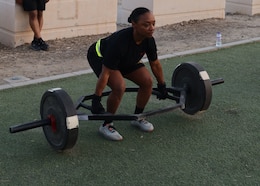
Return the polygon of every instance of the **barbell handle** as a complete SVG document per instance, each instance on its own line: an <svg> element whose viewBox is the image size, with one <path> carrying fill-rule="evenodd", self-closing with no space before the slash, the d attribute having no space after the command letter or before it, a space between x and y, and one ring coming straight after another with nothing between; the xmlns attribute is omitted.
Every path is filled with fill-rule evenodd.
<svg viewBox="0 0 260 186"><path fill-rule="evenodd" d="M211 80L211 82L212 86L224 83L224 79L223 78L219 78L217 79Z"/></svg>
<svg viewBox="0 0 260 186"><path fill-rule="evenodd" d="M13 126L12 125L9 129L10 133L14 133L23 131L39 127L41 127L46 125L50 125L51 122L50 119L42 119L44 120L39 120L28 123L21 124Z"/></svg>

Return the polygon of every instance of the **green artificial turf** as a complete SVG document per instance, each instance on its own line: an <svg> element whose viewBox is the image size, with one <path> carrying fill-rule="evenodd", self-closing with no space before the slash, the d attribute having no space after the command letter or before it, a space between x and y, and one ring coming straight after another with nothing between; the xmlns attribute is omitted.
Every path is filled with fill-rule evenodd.
<svg viewBox="0 0 260 186"><path fill-rule="evenodd" d="M177 64L189 61L195 61L204 67L212 79L222 77L226 83L213 87L213 96L211 104L207 111L193 116L187 115L180 110L176 110L147 118L155 127L155 131L151 133L144 133L130 126L128 121L114 121L115 126L125 139L120 142L113 142L103 139L97 132L101 121L81 121L77 143L72 149L61 153L56 152L50 147L45 138L41 128L34 129L14 134L10 134L8 130L11 125L35 120L40 118L39 111L41 97L45 90L55 87L60 87L67 91L75 102L80 96L93 93L95 87L96 77L91 74L34 85L0 91L0 122L1 126L0 135L0 185L128 185L231 185L260 185L260 109L259 105L260 95L260 42L256 43L248 44L206 53L173 58L161 61L163 66L168 86L171 86L171 76ZM119 113L133 113L136 93L126 93L119 108ZM176 104L172 101L159 101L153 96L147 106L146 111L166 106L170 104ZM134 86L129 81L127 86ZM103 98L104 105L107 98Z"/></svg>

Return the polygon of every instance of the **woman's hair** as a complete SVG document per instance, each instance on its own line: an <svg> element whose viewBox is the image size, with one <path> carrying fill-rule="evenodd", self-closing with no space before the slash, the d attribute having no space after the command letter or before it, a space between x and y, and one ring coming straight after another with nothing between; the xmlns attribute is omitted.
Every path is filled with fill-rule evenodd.
<svg viewBox="0 0 260 186"><path fill-rule="evenodd" d="M134 23L138 22L140 15L142 15L148 12L150 12L150 10L144 7L141 7L134 9L128 18L128 21L129 23L136 22Z"/></svg>

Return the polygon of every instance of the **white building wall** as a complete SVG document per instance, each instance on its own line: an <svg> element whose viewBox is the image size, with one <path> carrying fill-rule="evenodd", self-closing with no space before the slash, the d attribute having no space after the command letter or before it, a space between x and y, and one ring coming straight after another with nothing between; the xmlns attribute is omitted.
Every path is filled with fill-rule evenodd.
<svg viewBox="0 0 260 186"><path fill-rule="evenodd" d="M221 18L225 18L225 0L198 0L194 1L186 0L140 0L121 0L121 5L118 10L118 22L123 24L127 23L127 19L132 10L137 7L143 6L148 8L153 11L156 18L156 25L161 26L169 24L172 24L193 19Z"/></svg>
<svg viewBox="0 0 260 186"><path fill-rule="evenodd" d="M46 7L46 11L44 11L44 23L42 33L45 40L49 40L59 38L66 38L87 35L101 34L104 33L116 31L117 11L117 0L50 0ZM33 33L29 25L28 18L28 14L24 11L20 5L15 4L15 0L0 0L0 42L8 46L15 47L25 43L30 43L33 38Z"/></svg>
<svg viewBox="0 0 260 186"><path fill-rule="evenodd" d="M121 23L126 24L131 11L137 7L143 6L152 10L156 18L156 26L161 26L196 19L219 18L225 18L225 12L237 12L252 15L260 13L260 0L197 0L195 1L185 0L105 0L50 0L46 7L46 11L44 13L44 23L42 33L45 40L49 40L59 38L66 38L87 35L101 34L116 31L116 23ZM15 4L15 0L0 0L0 42L8 46L15 47L32 41L33 34L29 25L27 13L23 11L22 6Z"/></svg>
<svg viewBox="0 0 260 186"><path fill-rule="evenodd" d="M226 12L235 13L239 13L243 14L252 15L259 14L260 12L260 0L226 0Z"/></svg>

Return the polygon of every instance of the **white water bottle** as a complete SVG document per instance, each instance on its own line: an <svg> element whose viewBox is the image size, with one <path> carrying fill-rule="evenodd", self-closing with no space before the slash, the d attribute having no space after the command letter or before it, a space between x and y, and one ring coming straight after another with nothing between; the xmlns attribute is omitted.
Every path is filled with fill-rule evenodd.
<svg viewBox="0 0 260 186"><path fill-rule="evenodd" d="M220 32L217 32L216 37L216 47L220 47L222 44L222 36Z"/></svg>

